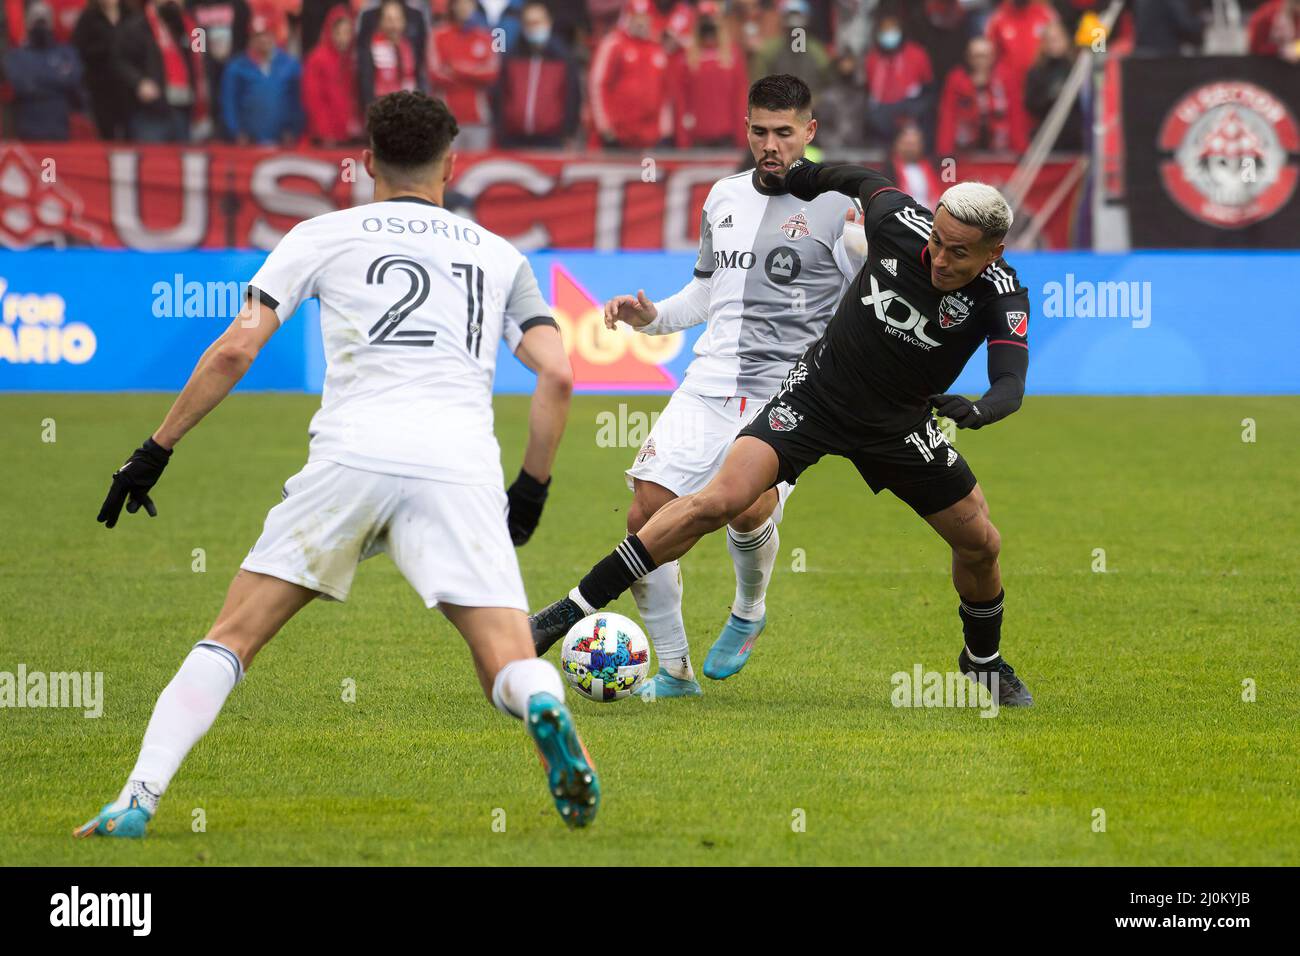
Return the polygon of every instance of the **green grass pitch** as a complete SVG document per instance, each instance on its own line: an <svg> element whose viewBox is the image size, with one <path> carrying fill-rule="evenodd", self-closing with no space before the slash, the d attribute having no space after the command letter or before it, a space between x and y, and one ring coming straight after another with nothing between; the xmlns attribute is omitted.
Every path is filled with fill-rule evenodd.
<svg viewBox="0 0 1300 956"><path fill-rule="evenodd" d="M961 638L943 543L892 496L872 497L846 462L829 458L805 476L786 511L766 633L746 671L695 700L599 705L570 696L581 730L602 775L606 799L591 829L569 833L555 814L527 736L481 698L465 647L439 614L426 611L385 557L363 564L348 604L313 604L265 650L175 779L145 842L74 841L69 833L116 793L133 761L156 695L216 614L227 584L289 476L303 464L313 396L237 394L185 441L155 493L160 517L128 516L110 533L93 521L111 472L163 416L170 395L5 395L0 402L6 481L0 505L0 671L102 671L105 713L95 720L68 709L0 709L0 864L191 864L1300 864L1298 664L1300 403L1295 397L1034 398L1010 421L957 439L984 486L1003 538L1007 607L1003 647L1038 699L1034 708L983 720L975 710L893 708L892 673L953 669ZM519 555L533 605L555 599L620 539L628 500L621 473L635 449L597 447L598 412L659 409L663 398L578 397L539 534ZM733 576L722 537L714 535L684 559L687 619L697 670L729 608ZM508 476L516 470L526 434L526 396L498 399L498 427ZM356 702L342 700L344 680L355 680ZM1255 441L1242 441L1246 418L1255 420ZM203 549L207 571L194 571L194 549ZM57 441L41 440L49 418ZM629 597L614 608L635 615Z"/></svg>

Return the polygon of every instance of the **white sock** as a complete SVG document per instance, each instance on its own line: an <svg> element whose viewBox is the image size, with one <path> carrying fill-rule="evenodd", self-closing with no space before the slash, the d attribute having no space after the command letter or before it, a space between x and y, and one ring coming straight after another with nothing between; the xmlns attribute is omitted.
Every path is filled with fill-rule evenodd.
<svg viewBox="0 0 1300 956"><path fill-rule="evenodd" d="M145 733L139 758L114 806L126 806L134 795L153 814L156 810L158 801L190 749L210 728L229 694L243 674L242 665L234 651L214 642L202 641L193 648L171 681L160 694Z"/></svg>
<svg viewBox="0 0 1300 956"><path fill-rule="evenodd" d="M510 661L498 673L494 681L492 692L492 702L501 712L521 720L526 712L529 699L537 693L550 693L560 702L564 702L564 683L558 670L547 661L535 658Z"/></svg>
<svg viewBox="0 0 1300 956"><path fill-rule="evenodd" d="M657 656L661 668L674 677L686 680L695 680L689 654L689 646L682 613L683 586L679 562L675 560L660 566L632 584L631 592Z"/></svg>
<svg viewBox="0 0 1300 956"><path fill-rule="evenodd" d="M743 620L757 621L765 614L765 596L779 550L779 536L775 522L770 517L763 525L751 532L740 532L727 526L727 546L733 560L737 584L732 613Z"/></svg>
<svg viewBox="0 0 1300 956"><path fill-rule="evenodd" d="M597 609L592 607L583 596L579 588L575 587L571 591L568 596L582 611L587 616L597 613Z"/></svg>

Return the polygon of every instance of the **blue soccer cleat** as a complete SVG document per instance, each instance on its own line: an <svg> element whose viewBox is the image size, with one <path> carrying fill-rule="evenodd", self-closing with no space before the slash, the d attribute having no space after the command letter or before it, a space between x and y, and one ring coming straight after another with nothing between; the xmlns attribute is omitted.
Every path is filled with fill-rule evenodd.
<svg viewBox="0 0 1300 956"><path fill-rule="evenodd" d="M548 785L560 815L570 827L585 827L594 820L600 801L600 788L594 767L574 728L572 718L566 706L550 693L540 692L529 697L525 726L537 746L548 776Z"/></svg>
<svg viewBox="0 0 1300 956"><path fill-rule="evenodd" d="M696 680L677 678L661 669L635 689L632 693L646 700L655 700L662 697L697 697L702 695L702 689Z"/></svg>
<svg viewBox="0 0 1300 956"><path fill-rule="evenodd" d="M733 613L707 655L703 668L705 676L714 680L723 680L738 673L745 665L753 650L755 642L766 626L766 613L757 621L750 621L739 618Z"/></svg>
<svg viewBox="0 0 1300 956"><path fill-rule="evenodd" d="M142 838L146 835L147 825L152 816L148 810L140 804L138 797L132 796L127 807L117 810L111 810L112 804L105 805L97 815L86 823L74 829L73 836L77 838L86 838L94 835L119 838Z"/></svg>

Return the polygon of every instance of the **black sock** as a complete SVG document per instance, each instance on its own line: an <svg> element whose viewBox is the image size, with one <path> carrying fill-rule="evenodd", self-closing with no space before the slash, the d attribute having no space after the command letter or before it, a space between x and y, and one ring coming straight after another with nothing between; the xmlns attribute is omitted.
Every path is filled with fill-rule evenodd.
<svg viewBox="0 0 1300 956"><path fill-rule="evenodd" d="M654 570L658 566L637 536L632 533L616 549L595 565L579 584L579 591L592 608L598 610L613 601L637 580Z"/></svg>
<svg viewBox="0 0 1300 956"><path fill-rule="evenodd" d="M999 654L1000 636L1003 613L1004 591L1000 591L996 598L984 601L967 601L963 599L959 607L959 615L962 621L966 648L969 656L979 658L990 658Z"/></svg>

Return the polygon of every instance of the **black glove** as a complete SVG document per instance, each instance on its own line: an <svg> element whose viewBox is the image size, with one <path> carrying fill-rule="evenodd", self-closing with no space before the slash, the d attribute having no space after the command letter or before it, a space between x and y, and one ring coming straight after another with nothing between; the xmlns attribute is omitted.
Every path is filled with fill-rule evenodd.
<svg viewBox="0 0 1300 956"><path fill-rule="evenodd" d="M519 475L507 490L508 507L507 522L512 542L516 546L521 546L529 540L537 528L547 496L551 479L542 484L528 474L521 468Z"/></svg>
<svg viewBox="0 0 1300 956"><path fill-rule="evenodd" d="M930 396L928 400L930 404L939 415L953 420L959 428L978 429L989 421L977 404L959 395L945 394Z"/></svg>
<svg viewBox="0 0 1300 956"><path fill-rule="evenodd" d="M101 507L97 520L111 529L116 525L125 501L127 512L133 514L143 506L149 517L156 517L157 511L148 493L159 479L172 453L148 438L112 476L112 485Z"/></svg>
<svg viewBox="0 0 1300 956"><path fill-rule="evenodd" d="M821 194L821 190L817 186L816 179L818 172L822 169L822 165L801 157L792 163L784 178L783 184L785 189L797 198L806 201L811 201Z"/></svg>

